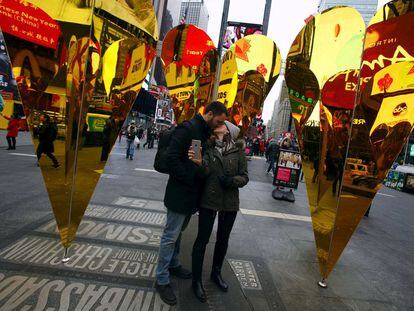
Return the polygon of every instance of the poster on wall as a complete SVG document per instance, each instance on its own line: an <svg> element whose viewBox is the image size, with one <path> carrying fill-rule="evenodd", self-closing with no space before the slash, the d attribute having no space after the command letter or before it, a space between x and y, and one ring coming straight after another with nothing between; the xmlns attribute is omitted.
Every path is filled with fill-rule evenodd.
<svg viewBox="0 0 414 311"><path fill-rule="evenodd" d="M2 32L0 30L0 94L3 100L11 100L15 99L18 100L18 96L16 80L15 80L13 75L10 60L7 51Z"/></svg>
<svg viewBox="0 0 414 311"><path fill-rule="evenodd" d="M288 150L281 149L279 155L276 165L273 183L274 186L287 187L285 188L297 189L300 177L301 167L302 165L300 152Z"/></svg>

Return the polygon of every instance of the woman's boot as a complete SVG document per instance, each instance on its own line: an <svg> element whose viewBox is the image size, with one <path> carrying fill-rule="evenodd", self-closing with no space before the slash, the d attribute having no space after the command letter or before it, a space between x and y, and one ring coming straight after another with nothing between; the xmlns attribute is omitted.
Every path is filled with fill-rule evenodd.
<svg viewBox="0 0 414 311"><path fill-rule="evenodd" d="M218 266L212 268L211 276L211 280L216 284L218 288L224 292L227 292L228 290L228 285L223 279L221 275L221 271L220 267L216 267Z"/></svg>

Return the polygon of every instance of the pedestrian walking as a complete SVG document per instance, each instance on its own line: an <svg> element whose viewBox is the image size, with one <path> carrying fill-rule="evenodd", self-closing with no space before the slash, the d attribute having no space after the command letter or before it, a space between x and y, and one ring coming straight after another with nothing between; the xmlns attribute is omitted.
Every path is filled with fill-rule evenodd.
<svg viewBox="0 0 414 311"><path fill-rule="evenodd" d="M129 125L126 131L127 146L126 147L126 159L128 159L133 160L135 149L135 138L137 134L137 128L134 120L132 120Z"/></svg>
<svg viewBox="0 0 414 311"><path fill-rule="evenodd" d="M207 149L203 158L203 174L205 177L205 184L202 194L199 212L199 217L198 234L193 247L192 256L193 290L196 298L202 302L205 302L207 298L202 282L202 272L205 253L212 231L217 214L218 220L217 234L213 258L213 264L211 270L211 279L221 291L228 292L228 286L221 274L222 267L227 251L229 239L239 208L239 188L244 186L249 182L247 167L247 161L244 150L244 142L237 139L240 131L238 127L226 121L225 124L215 129L213 138L209 141Z"/></svg>
<svg viewBox="0 0 414 311"><path fill-rule="evenodd" d="M273 139L269 141L269 143L267 151L269 161L269 165L267 171L266 169L266 173L269 173L271 170L274 176L275 170L275 164L279 156L279 153L280 147L277 140L275 139Z"/></svg>
<svg viewBox="0 0 414 311"><path fill-rule="evenodd" d="M45 114L41 116L40 120L42 124L38 130L39 144L36 151L37 159L37 165L40 166L40 161L42 154L46 154L53 162L53 167L58 168L60 165L57 159L54 154L54 142L57 137L57 132L58 132L56 124L52 123L49 115Z"/></svg>
<svg viewBox="0 0 414 311"><path fill-rule="evenodd" d="M192 119L177 126L171 135L166 157L169 165L169 178L165 194L164 203L167 209L167 219L163 234L161 239L158 263L156 274L156 288L162 300L167 304L172 305L176 304L177 300L170 284L170 275L185 279L190 279L192 275L190 271L182 267L179 258L181 236L187 225L192 214L196 212L201 194L202 188L202 181L199 175L201 171L202 158L200 149L197 159L194 159L194 151L191 149L193 140L199 140L202 146L210 136L211 130L223 124L227 116L227 109L222 103L214 102L207 106L203 115L198 114Z"/></svg>
<svg viewBox="0 0 414 311"><path fill-rule="evenodd" d="M4 118L10 122L8 122L6 140L7 140L8 146L7 150L15 150L16 148L16 137L18 136L19 128L19 123L20 117L16 114L14 114L10 117L4 116L1 112L0 115Z"/></svg>
<svg viewBox="0 0 414 311"><path fill-rule="evenodd" d="M261 139L259 143L260 145L260 156L264 156L265 150L265 143L263 139Z"/></svg>

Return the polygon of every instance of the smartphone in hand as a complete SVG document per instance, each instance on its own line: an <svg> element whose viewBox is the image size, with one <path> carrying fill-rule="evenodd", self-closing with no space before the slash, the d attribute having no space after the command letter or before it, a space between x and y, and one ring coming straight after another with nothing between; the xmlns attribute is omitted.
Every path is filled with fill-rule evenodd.
<svg viewBox="0 0 414 311"><path fill-rule="evenodd" d="M199 140L194 140L193 138L192 143L192 150L194 151L195 155L195 159L199 160L201 156L201 141Z"/></svg>

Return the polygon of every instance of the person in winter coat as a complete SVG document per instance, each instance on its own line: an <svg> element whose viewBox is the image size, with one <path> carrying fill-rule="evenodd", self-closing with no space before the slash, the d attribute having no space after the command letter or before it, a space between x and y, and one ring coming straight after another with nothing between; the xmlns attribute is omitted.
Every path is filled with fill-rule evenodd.
<svg viewBox="0 0 414 311"><path fill-rule="evenodd" d="M269 145L268 146L267 151L269 162L269 166L266 172L267 173L269 173L272 169L272 171L274 175L275 169L275 164L279 156L279 153L280 147L276 139L273 139L269 141Z"/></svg>
<svg viewBox="0 0 414 311"><path fill-rule="evenodd" d="M189 121L184 122L176 127L171 135L167 153L167 159L169 166L169 178L165 193L164 203L167 209L167 218L165 227L161 238L157 269L156 272L156 282L155 287L163 301L171 306L178 302L170 283L170 275L174 275L179 278L186 279L191 279L192 275L190 271L181 266L179 256L181 236L187 225L192 215L196 212L202 191L202 180L200 174L202 171L202 162L201 151L196 158L195 153L192 149L192 140L200 140L202 146L211 135L211 130L223 124L228 115L226 107L221 102L213 102L207 106L203 114L197 114L194 118Z"/></svg>
<svg viewBox="0 0 414 311"><path fill-rule="evenodd" d="M9 121L8 123L6 140L7 139L8 146L7 150L15 150L16 148L16 137L18 136L19 128L19 123L20 117L16 114L14 114L10 117L5 116L1 114L0 114L2 117Z"/></svg>
<svg viewBox="0 0 414 311"><path fill-rule="evenodd" d="M213 262L211 273L211 279L222 291L227 292L228 286L221 276L221 270L226 255L229 239L239 208L239 189L247 184L249 180L243 141L236 141L240 131L238 127L227 121L226 120L225 124L215 129L213 138L209 142L208 146L203 158L203 175L205 179L204 189L202 193L200 204L198 234L193 247L192 256L193 288L196 297L202 302L206 302L206 295L202 283L202 271L205 252L212 231L216 216L218 215L218 225L217 238L214 251Z"/></svg>
<svg viewBox="0 0 414 311"><path fill-rule="evenodd" d="M60 165L57 159L53 154L54 150L54 141L57 137L57 126L50 121L50 116L45 114L41 116L41 121L44 123L40 127L38 131L39 139L39 144L36 151L37 159L37 163L39 167L39 162L41 158L42 154L46 154L53 162L53 167L58 168Z"/></svg>
<svg viewBox="0 0 414 311"><path fill-rule="evenodd" d="M126 132L127 145L126 154L126 158L132 160L133 160L135 148L135 138L137 134L137 128L134 120L132 120L129 125Z"/></svg>

